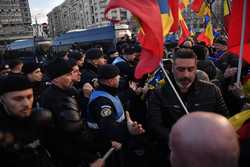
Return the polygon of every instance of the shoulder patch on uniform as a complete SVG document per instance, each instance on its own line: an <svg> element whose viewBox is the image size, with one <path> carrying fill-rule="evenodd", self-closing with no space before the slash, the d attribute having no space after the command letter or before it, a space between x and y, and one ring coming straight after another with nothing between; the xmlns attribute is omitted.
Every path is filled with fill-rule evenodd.
<svg viewBox="0 0 250 167"><path fill-rule="evenodd" d="M110 116L112 113L111 106L106 105L101 107L102 109L100 113L101 116L104 117Z"/></svg>

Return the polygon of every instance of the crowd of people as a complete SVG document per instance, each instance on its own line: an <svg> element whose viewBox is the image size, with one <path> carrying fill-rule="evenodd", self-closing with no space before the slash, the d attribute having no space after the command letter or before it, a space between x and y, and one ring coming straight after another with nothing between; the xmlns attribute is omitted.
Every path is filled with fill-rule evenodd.
<svg viewBox="0 0 250 167"><path fill-rule="evenodd" d="M244 140L239 141L236 131L227 118L249 108L248 100L250 95L248 91L248 82L249 74L248 64L244 63L242 67L241 84L236 83L238 56L227 51L227 41L223 38L217 38L212 48L188 38L183 44L177 45L170 43L166 44L163 60L164 70L160 68L140 79L134 78L135 69L140 57L141 48L137 42L128 40L118 42L115 48L109 49L104 52L102 46L90 48L85 51L75 46L66 52L55 55L53 60L42 66L34 62L23 63L20 59L15 59L1 65L0 72L0 150L1 163L8 167L20 166L47 167L117 167L138 166L149 167L153 166L166 167L239 167L249 166L250 148L250 131L246 131ZM165 69L183 104L182 105L171 85L164 74Z"/></svg>

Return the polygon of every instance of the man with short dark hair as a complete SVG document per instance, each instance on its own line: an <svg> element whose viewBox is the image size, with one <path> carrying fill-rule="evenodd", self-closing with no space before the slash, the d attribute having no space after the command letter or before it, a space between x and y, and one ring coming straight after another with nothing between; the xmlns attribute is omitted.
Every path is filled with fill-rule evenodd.
<svg viewBox="0 0 250 167"><path fill-rule="evenodd" d="M78 68L83 68L85 56L83 52L77 51L73 51L69 52L69 56L68 54L69 59L72 59L76 61L76 64L80 67Z"/></svg>
<svg viewBox="0 0 250 167"><path fill-rule="evenodd" d="M81 80L79 85L80 87L80 88L86 83L87 83L91 84L93 88L96 88L97 86L97 69L101 66L105 64L106 64L107 61L106 60L103 53L100 49L96 48L91 48L86 51L85 58L85 64L84 69L82 72Z"/></svg>
<svg viewBox="0 0 250 167"><path fill-rule="evenodd" d="M183 102L187 108L188 112L198 111L212 111L221 115L228 116L228 111L220 91L218 87L211 83L202 80L198 80L196 75L197 65L197 59L195 53L190 49L182 48L175 52L173 58L174 60L172 68L172 81ZM164 86L154 91L149 98L148 109L148 126L153 136L158 142L161 146L160 148L168 147L169 132L172 126L181 116L186 115L184 110L168 82ZM161 151L167 154L166 149Z"/></svg>

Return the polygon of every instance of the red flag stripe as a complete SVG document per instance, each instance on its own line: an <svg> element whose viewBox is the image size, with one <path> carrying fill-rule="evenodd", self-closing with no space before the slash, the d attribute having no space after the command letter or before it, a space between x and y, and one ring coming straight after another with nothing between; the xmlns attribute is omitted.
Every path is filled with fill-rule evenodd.
<svg viewBox="0 0 250 167"><path fill-rule="evenodd" d="M242 28L242 18L243 4L243 0L234 0L232 3L232 9L230 18L229 31L229 36L228 45L229 51L230 51L239 55L240 51L241 32ZM244 37L244 52L243 59L249 63L250 63L250 18L250 1L248 0L247 1L247 6L246 21L246 25Z"/></svg>
<svg viewBox="0 0 250 167"><path fill-rule="evenodd" d="M158 67L161 59L163 55L163 35L161 19L159 6L156 0L148 0L143 2L139 1L131 0L111 0L105 10L105 15L107 19L107 13L111 10L117 8L124 8L128 10L135 16L138 18L140 23L143 30L143 34L141 36L141 43L142 49L140 59L135 71L135 78L141 78L144 74L152 72Z"/></svg>

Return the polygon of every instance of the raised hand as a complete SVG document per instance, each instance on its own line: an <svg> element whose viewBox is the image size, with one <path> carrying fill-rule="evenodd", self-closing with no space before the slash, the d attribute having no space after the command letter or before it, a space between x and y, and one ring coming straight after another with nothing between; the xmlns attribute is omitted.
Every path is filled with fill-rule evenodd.
<svg viewBox="0 0 250 167"><path fill-rule="evenodd" d="M145 131L142 126L142 125L137 123L136 121L132 121L130 117L130 115L128 111L126 111L127 125L128 129L130 133L130 134L134 135L138 135L144 133L145 133Z"/></svg>

